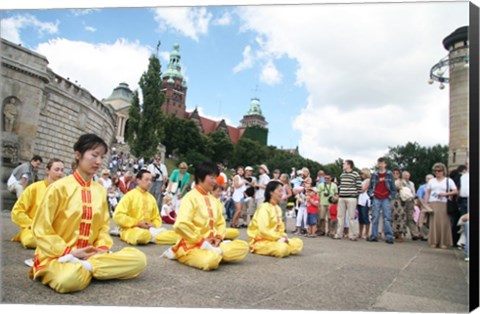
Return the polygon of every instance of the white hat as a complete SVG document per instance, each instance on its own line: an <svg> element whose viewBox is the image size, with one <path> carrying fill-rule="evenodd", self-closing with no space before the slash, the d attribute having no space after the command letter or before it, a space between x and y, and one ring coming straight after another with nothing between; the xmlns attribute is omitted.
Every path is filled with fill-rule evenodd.
<svg viewBox="0 0 480 314"><path fill-rule="evenodd" d="M268 174L269 174L269 170L267 166L264 164L262 164L258 167L261 168Z"/></svg>
<svg viewBox="0 0 480 314"><path fill-rule="evenodd" d="M248 166L246 168L245 166L245 171L249 170L253 171L254 169L252 167Z"/></svg>

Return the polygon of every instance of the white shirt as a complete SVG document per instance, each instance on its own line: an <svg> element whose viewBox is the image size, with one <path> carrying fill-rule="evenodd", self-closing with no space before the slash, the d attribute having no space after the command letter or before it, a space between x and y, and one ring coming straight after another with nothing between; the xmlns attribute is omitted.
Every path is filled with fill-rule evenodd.
<svg viewBox="0 0 480 314"><path fill-rule="evenodd" d="M268 184L270 180L269 176L265 173L264 173L260 175L258 179L258 183L256 183L262 185L266 185ZM256 191L255 198L258 199L263 199L265 196L265 188L260 188Z"/></svg>
<svg viewBox="0 0 480 314"><path fill-rule="evenodd" d="M467 172L462 175L460 179L460 189L459 196L463 198L468 198L469 196L469 173Z"/></svg>
<svg viewBox="0 0 480 314"><path fill-rule="evenodd" d="M443 193L447 192L447 178L443 178L440 182L435 177L428 182L427 186L427 190L430 190L430 196L428 202L442 202L446 203L447 201L447 197L443 196L438 196L439 193ZM457 189L455 184L453 180L449 178L448 179L448 186L449 190L455 190Z"/></svg>
<svg viewBox="0 0 480 314"><path fill-rule="evenodd" d="M161 164L156 166L154 163L152 163L148 165L147 170L152 173L153 177L153 180L159 182L157 181L162 181L164 177L168 177L168 173L167 169L163 163L159 163ZM155 180L155 176L158 174L159 175L158 179Z"/></svg>
<svg viewBox="0 0 480 314"><path fill-rule="evenodd" d="M173 210L174 212L174 207L172 205L164 204L162 207L161 212L161 216L169 216L169 215Z"/></svg>

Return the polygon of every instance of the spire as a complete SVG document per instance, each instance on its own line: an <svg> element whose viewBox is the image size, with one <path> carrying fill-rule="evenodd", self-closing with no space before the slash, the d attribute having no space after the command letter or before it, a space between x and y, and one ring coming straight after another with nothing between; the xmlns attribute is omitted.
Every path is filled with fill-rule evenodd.
<svg viewBox="0 0 480 314"><path fill-rule="evenodd" d="M181 58L180 51L180 46L177 42L173 45L173 49L170 54L170 58L169 63L167 67L167 69L162 75L162 79L168 78L171 79L179 79L185 87L186 83L181 72L181 67L180 62Z"/></svg>
<svg viewBox="0 0 480 314"><path fill-rule="evenodd" d="M247 115L258 115L263 116L262 111L260 106L260 102L259 98L255 97L251 99L251 102L250 107L247 113Z"/></svg>

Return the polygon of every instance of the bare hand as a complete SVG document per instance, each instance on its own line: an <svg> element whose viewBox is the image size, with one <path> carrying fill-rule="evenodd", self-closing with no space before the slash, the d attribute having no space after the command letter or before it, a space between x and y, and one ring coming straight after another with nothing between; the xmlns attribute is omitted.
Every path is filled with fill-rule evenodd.
<svg viewBox="0 0 480 314"><path fill-rule="evenodd" d="M88 246L83 248L73 250L71 253L73 256L79 259L85 260L98 253L98 250L101 250L92 246Z"/></svg>
<svg viewBox="0 0 480 314"><path fill-rule="evenodd" d="M145 221L140 221L137 225L137 227L145 229L149 229L152 225L152 224Z"/></svg>

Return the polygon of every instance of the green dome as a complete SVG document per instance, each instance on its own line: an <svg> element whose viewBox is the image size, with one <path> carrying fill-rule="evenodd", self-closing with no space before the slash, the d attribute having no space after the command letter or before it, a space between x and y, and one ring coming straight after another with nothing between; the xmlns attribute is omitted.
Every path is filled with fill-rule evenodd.
<svg viewBox="0 0 480 314"><path fill-rule="evenodd" d="M247 113L247 115L263 115L262 112L260 105L260 102L258 98L253 98L251 101L250 107Z"/></svg>
<svg viewBox="0 0 480 314"><path fill-rule="evenodd" d="M131 102L133 98L133 93L130 89L127 83L123 82L122 82L115 88L110 96L106 99L104 100L111 100L122 99L126 101Z"/></svg>

